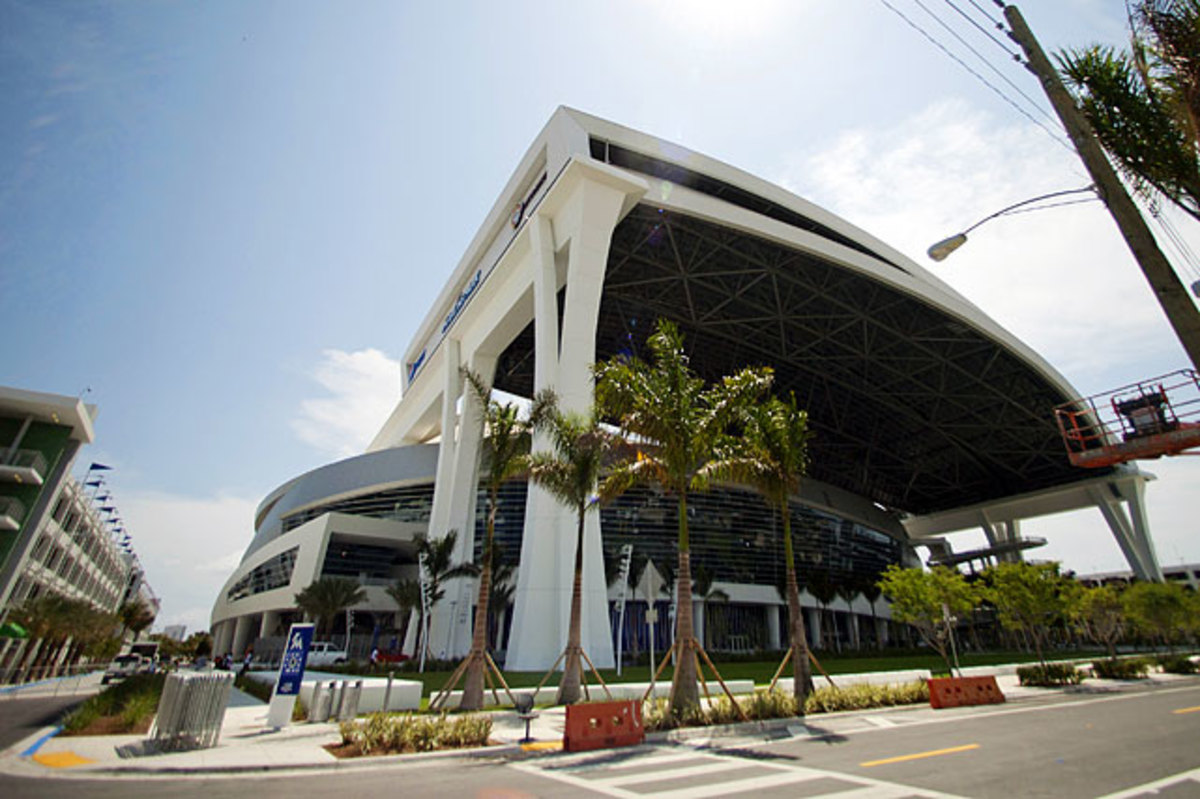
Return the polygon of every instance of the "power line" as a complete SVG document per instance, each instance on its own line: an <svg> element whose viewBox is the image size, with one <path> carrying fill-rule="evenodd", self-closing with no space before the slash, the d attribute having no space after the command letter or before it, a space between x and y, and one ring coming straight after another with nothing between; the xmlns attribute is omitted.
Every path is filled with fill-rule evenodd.
<svg viewBox="0 0 1200 799"><path fill-rule="evenodd" d="M1042 129L1057 143L1073 153L1076 151L1061 136L1034 117L978 72L953 53L924 29L887 0L879 0L880 3L898 16L927 40L931 44L941 51L1009 104L1023 116Z"/></svg>
<svg viewBox="0 0 1200 799"><path fill-rule="evenodd" d="M959 14L970 24L981 32L992 41L1014 60L1020 62L1021 58L1019 53L1011 48L1005 43L999 39L990 31L985 28L972 18L951 0L944 0L948 5ZM993 22L998 30L1003 30L1003 25L990 17L987 18Z"/></svg>
<svg viewBox="0 0 1200 799"><path fill-rule="evenodd" d="M1167 239L1169 244L1179 257L1183 269L1190 279L1200 279L1200 261L1194 251L1180 233L1171 220L1162 213L1161 205L1156 201L1150 203L1149 210L1151 217L1162 230Z"/></svg>
<svg viewBox="0 0 1200 799"><path fill-rule="evenodd" d="M996 18L991 16L987 10L982 7L974 0L968 0L969 3L975 8L986 18L997 26L997 28L1003 28L1002 23ZM999 0L994 0L995 4L1002 10L1004 6L1003 2L999 2Z"/></svg>
<svg viewBox="0 0 1200 799"><path fill-rule="evenodd" d="M912 0L915 4L923 10L965 47L985 64L1022 97L1034 108L1046 118L1053 121L1053 117L1035 100L1028 95L1014 82L1009 78L985 56L976 49L959 34L948 24L927 7L921 0ZM1001 45L1005 52L1020 63L1020 56ZM949 5L961 14L961 10L956 7L951 0L945 0ZM998 41L985 30L980 27L993 41Z"/></svg>

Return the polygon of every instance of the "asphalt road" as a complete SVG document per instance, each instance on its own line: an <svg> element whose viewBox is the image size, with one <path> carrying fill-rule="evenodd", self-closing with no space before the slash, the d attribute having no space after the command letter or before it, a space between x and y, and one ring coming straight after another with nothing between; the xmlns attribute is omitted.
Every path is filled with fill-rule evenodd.
<svg viewBox="0 0 1200 799"><path fill-rule="evenodd" d="M68 711L86 699L90 694L78 695L40 696L28 698L16 698L6 695L0 695L0 751L4 750L48 726L52 726Z"/></svg>
<svg viewBox="0 0 1200 799"><path fill-rule="evenodd" d="M170 795L174 798L347 796L472 797L479 799L526 799L530 797L608 797L655 799L713 796L761 799L842 794L870 797L1097 797L1131 789L1127 796L1152 796L1139 786L1164 780L1162 797L1200 797L1200 678L1112 693L1049 694L1045 700L982 708L910 711L812 720L807 734L775 741L725 741L714 747L669 745L573 755L532 757L517 761L446 759L298 774L245 775L240 777L81 779L63 778L22 779L0 776L0 796L99 799Z"/></svg>

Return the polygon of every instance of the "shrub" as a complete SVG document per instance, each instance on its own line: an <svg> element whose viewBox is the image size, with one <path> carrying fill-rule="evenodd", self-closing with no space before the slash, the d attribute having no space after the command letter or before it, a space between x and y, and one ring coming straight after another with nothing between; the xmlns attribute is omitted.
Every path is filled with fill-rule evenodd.
<svg viewBox="0 0 1200 799"><path fill-rule="evenodd" d="M1021 667L1017 669L1019 684L1023 686L1046 687L1053 687L1079 684L1083 678L1083 674L1072 665L1063 663L1051 663L1044 665L1036 665Z"/></svg>
<svg viewBox="0 0 1200 799"><path fill-rule="evenodd" d="M677 726L676 719L669 713L669 704L667 698L652 698L643 704L643 727L648 732L673 729Z"/></svg>
<svg viewBox="0 0 1200 799"><path fill-rule="evenodd" d="M706 714L708 724L716 725L737 723L742 720L741 714L728 697L721 696L711 702Z"/></svg>
<svg viewBox="0 0 1200 799"><path fill-rule="evenodd" d="M1165 673L1178 674L1193 674L1200 673L1200 667L1186 655L1161 655L1157 660L1158 664Z"/></svg>
<svg viewBox="0 0 1200 799"><path fill-rule="evenodd" d="M362 722L343 722L339 727L344 747L356 747L363 755L431 751L435 749L473 747L486 745L492 730L492 717L487 714L466 715L450 718L444 713L437 716L421 716L407 714L372 713Z"/></svg>
<svg viewBox="0 0 1200 799"><path fill-rule="evenodd" d="M877 684L861 683L839 688L832 686L817 688L809 695L805 707L806 713L834 712L848 710L857 710L928 702L929 696L928 684L922 680L902 684Z"/></svg>
<svg viewBox="0 0 1200 799"><path fill-rule="evenodd" d="M782 691L760 691L756 692L742 703L743 709L751 720L764 720L793 717L797 715L797 704L793 695Z"/></svg>
<svg viewBox="0 0 1200 799"><path fill-rule="evenodd" d="M1120 660L1099 660L1092 663L1093 672L1096 677L1106 679L1132 680L1146 678L1150 663L1143 658L1129 658Z"/></svg>

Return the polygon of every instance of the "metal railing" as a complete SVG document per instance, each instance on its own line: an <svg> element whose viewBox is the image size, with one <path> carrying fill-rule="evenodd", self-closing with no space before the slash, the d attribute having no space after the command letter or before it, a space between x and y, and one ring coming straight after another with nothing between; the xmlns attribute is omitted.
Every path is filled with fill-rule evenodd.
<svg viewBox="0 0 1200 799"><path fill-rule="evenodd" d="M210 748L217 744L234 679L233 673L174 673L167 676L157 711L152 738L155 747L161 751L175 751Z"/></svg>
<svg viewBox="0 0 1200 799"><path fill-rule="evenodd" d="M82 664L68 667L60 666L45 666L20 669L13 668L9 674L6 669L0 669L0 697L6 697L10 699L91 693L99 688L104 666L93 664Z"/></svg>
<svg viewBox="0 0 1200 799"><path fill-rule="evenodd" d="M1195 370L1182 370L1060 405L1054 411L1071 462L1076 466L1103 467L1131 460L1177 454L1200 447L1200 378Z"/></svg>

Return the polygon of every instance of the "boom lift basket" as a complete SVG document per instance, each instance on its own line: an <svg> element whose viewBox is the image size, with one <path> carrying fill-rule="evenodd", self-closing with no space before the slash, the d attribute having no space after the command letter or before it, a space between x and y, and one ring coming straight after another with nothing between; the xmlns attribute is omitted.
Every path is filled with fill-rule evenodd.
<svg viewBox="0 0 1200 799"><path fill-rule="evenodd" d="M1178 454L1200 447L1200 382L1195 370L1181 370L1163 376L1060 405L1055 410L1055 416L1072 464L1079 467L1098 468L1139 459L1150 459Z"/></svg>

